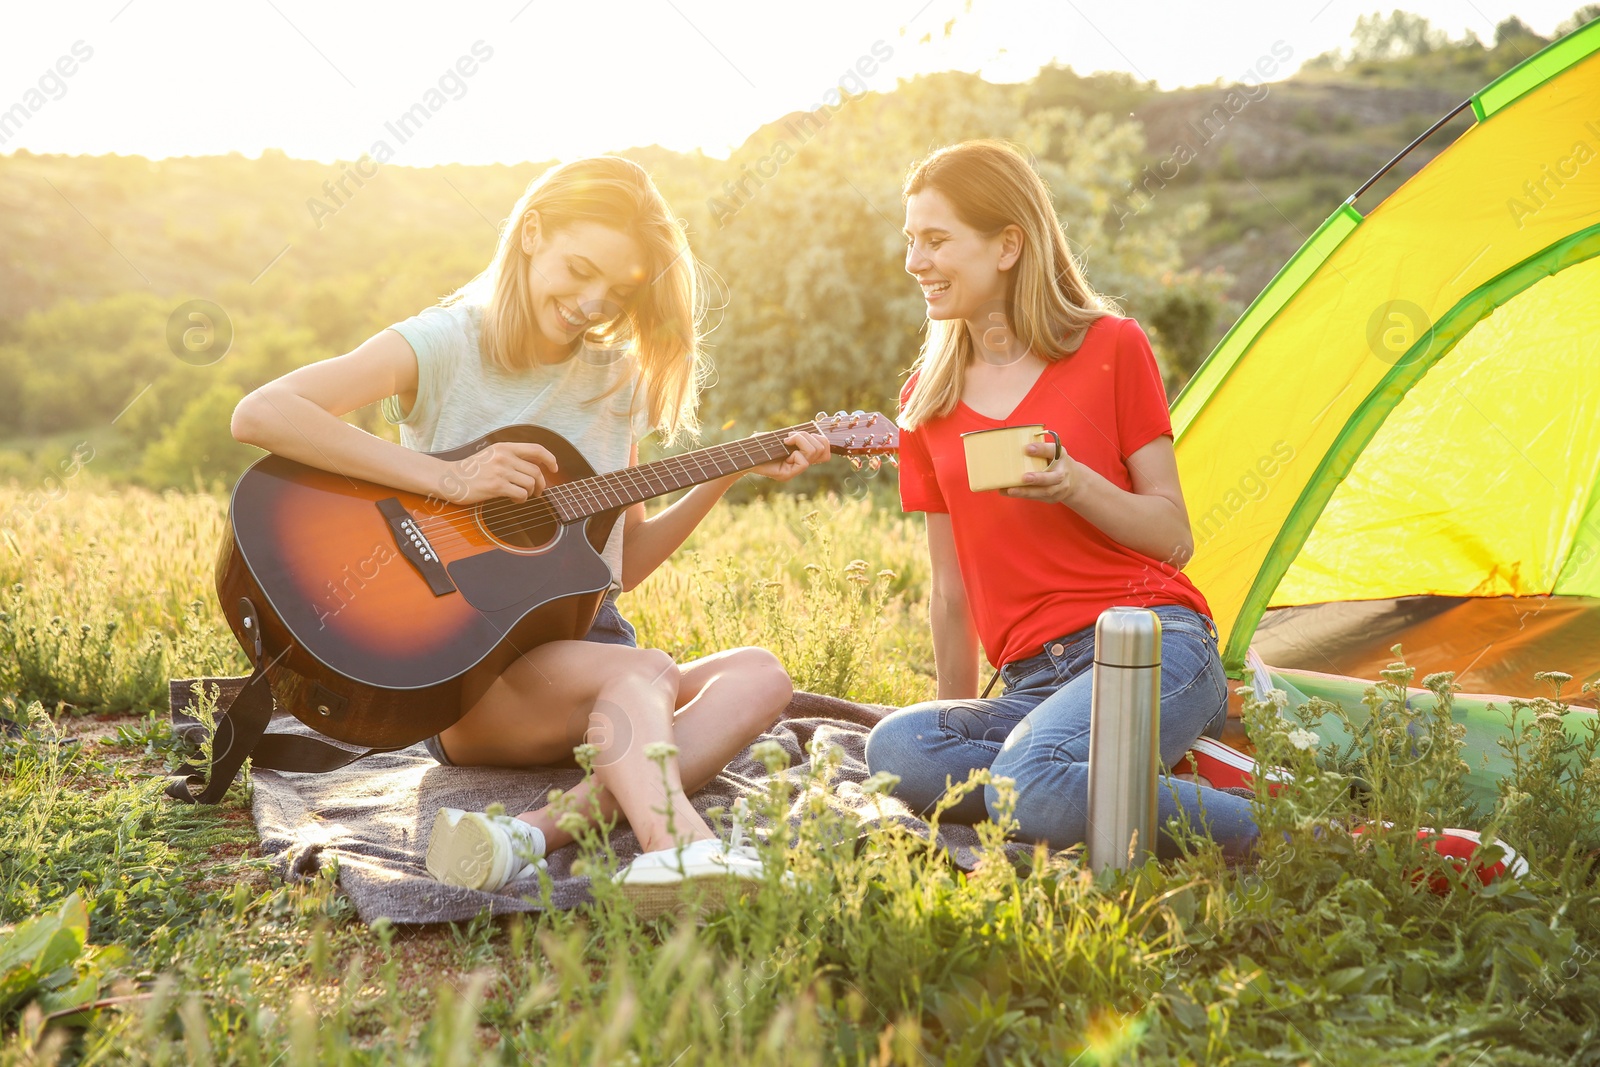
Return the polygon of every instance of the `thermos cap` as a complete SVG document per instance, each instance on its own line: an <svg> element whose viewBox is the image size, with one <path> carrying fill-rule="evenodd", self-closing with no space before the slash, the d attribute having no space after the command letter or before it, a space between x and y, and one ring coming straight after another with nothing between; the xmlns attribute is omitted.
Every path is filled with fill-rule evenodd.
<svg viewBox="0 0 1600 1067"><path fill-rule="evenodd" d="M1160 664L1161 618L1151 609L1129 606L1114 606L1101 613L1096 624L1096 661L1104 666L1115 667L1143 668Z"/></svg>

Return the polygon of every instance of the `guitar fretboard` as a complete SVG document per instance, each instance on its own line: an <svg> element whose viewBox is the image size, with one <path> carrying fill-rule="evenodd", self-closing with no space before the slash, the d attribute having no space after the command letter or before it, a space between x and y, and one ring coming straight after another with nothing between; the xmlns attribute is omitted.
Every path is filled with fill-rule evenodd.
<svg viewBox="0 0 1600 1067"><path fill-rule="evenodd" d="M599 513L637 503L750 468L786 456L790 451L782 439L798 431L817 432L815 422L757 435L547 488L543 496L552 503L561 522L568 523Z"/></svg>

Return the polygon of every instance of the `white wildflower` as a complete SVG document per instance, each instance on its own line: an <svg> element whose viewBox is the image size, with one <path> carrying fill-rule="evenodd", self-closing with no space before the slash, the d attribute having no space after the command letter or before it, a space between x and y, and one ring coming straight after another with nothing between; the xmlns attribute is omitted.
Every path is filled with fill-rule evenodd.
<svg viewBox="0 0 1600 1067"><path fill-rule="evenodd" d="M861 788L864 793L871 794L890 794L901 780L899 776L887 771L879 771L870 776L861 783Z"/></svg>
<svg viewBox="0 0 1600 1067"><path fill-rule="evenodd" d="M1273 688L1268 691L1267 698L1277 709L1281 711L1287 707L1289 701L1287 693L1281 689Z"/></svg>
<svg viewBox="0 0 1600 1067"><path fill-rule="evenodd" d="M646 758L652 761L661 762L678 755L678 749L676 745L666 742L655 741L645 745L644 754Z"/></svg>
<svg viewBox="0 0 1600 1067"><path fill-rule="evenodd" d="M1296 749L1304 751L1313 749L1318 744L1319 738L1314 732L1303 728L1297 728L1287 733L1287 740Z"/></svg>

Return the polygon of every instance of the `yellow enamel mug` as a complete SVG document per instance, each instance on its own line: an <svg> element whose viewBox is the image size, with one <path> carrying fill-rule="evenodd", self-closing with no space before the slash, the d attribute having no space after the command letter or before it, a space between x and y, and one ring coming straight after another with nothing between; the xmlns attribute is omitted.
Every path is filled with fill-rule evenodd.
<svg viewBox="0 0 1600 1067"><path fill-rule="evenodd" d="M1059 435L1040 424L1006 426L961 434L964 449L970 490L978 492L1023 486L1025 473L1045 470L1052 461L1042 456L1033 456L1026 453L1026 447L1047 437L1053 438L1056 446L1055 459L1063 453Z"/></svg>

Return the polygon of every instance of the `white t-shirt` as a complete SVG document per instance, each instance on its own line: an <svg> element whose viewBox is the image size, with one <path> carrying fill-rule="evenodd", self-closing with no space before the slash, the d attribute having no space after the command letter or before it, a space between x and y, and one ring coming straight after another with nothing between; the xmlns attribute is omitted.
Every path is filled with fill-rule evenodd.
<svg viewBox="0 0 1600 1067"><path fill-rule="evenodd" d="M384 415L399 427L403 446L431 453L456 448L505 425L536 424L559 434L575 446L598 473L626 467L633 444L651 431L643 392L635 404L635 360L630 356L582 345L574 356L559 364L540 364L508 374L483 356L478 343L483 306L460 302L447 307L435 306L390 327L407 340L418 360L418 390L410 412L400 413L398 396L387 399ZM620 588L623 522L617 521L602 555L612 570L614 588ZM624 379L614 393L595 403L585 402L604 393L620 379Z"/></svg>

